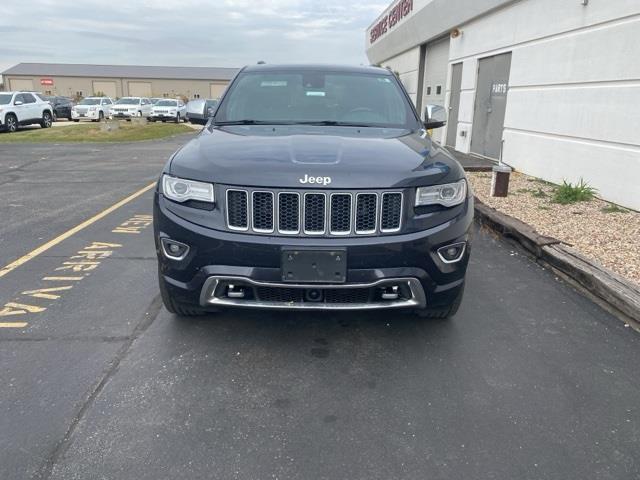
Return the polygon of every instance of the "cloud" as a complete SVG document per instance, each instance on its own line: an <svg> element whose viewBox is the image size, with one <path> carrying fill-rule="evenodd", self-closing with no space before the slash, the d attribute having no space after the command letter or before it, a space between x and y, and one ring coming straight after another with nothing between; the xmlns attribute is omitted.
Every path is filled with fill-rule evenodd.
<svg viewBox="0 0 640 480"><path fill-rule="evenodd" d="M387 5L382 3L369 3L362 1L346 2L342 0L203 0L81 0L3 0L3 13L0 17L0 32L9 32L0 44L0 70L19 62L50 62L159 65L238 66L264 60L270 63L335 63L358 64L367 62L364 52L365 29ZM37 11L38 22L26 23L20 20L31 16Z"/></svg>

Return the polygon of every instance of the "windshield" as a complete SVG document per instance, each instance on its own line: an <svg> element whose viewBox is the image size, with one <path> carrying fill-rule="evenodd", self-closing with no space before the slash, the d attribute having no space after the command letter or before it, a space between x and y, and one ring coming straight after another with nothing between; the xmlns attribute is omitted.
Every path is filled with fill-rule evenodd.
<svg viewBox="0 0 640 480"><path fill-rule="evenodd" d="M0 92L0 105L6 105L10 103L12 98L12 94L1 94Z"/></svg>
<svg viewBox="0 0 640 480"><path fill-rule="evenodd" d="M157 106L171 106L176 107L177 105L177 101L173 100L160 100L154 105Z"/></svg>
<svg viewBox="0 0 640 480"><path fill-rule="evenodd" d="M117 104L135 104L135 105L139 104L139 100L138 98L124 97L115 102Z"/></svg>
<svg viewBox="0 0 640 480"><path fill-rule="evenodd" d="M100 104L100 99L88 98L86 98L79 102L79 105L96 105Z"/></svg>
<svg viewBox="0 0 640 480"><path fill-rule="evenodd" d="M216 123L235 122L276 123L328 124L399 128L416 128L418 122L408 101L395 78L387 74L301 70L258 72L246 72L240 75L224 98L215 118Z"/></svg>

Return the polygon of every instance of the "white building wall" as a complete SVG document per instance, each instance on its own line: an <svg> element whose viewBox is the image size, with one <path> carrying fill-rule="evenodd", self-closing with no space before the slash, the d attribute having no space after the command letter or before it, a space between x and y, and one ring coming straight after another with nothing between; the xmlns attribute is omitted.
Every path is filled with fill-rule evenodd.
<svg viewBox="0 0 640 480"><path fill-rule="evenodd" d="M505 121L503 160L519 170L556 183L565 179L574 183L582 178L596 188L603 198L634 209L640 209L640 64L640 2L636 0L590 0L586 7L577 1L537 0L522 0L461 26L462 36L451 40L450 63L464 62L456 149L468 153L471 134L477 74L477 59L509 51L513 52Z"/></svg>
<svg viewBox="0 0 640 480"><path fill-rule="evenodd" d="M385 61L381 62L381 66L388 67L393 71L398 72L399 77L412 100L416 105L419 74L419 66L420 48L419 46L391 58Z"/></svg>

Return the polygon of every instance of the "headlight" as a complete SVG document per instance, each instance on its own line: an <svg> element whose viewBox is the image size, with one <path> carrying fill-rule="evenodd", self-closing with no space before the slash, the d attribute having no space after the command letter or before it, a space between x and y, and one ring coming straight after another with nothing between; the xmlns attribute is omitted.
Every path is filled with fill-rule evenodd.
<svg viewBox="0 0 640 480"><path fill-rule="evenodd" d="M447 207L451 207L461 203L466 199L467 186L466 179L454 183L422 187L417 188L416 193L415 206L421 206L439 204Z"/></svg>
<svg viewBox="0 0 640 480"><path fill-rule="evenodd" d="M98 108L96 106L92 106L90 107L89 108L90 111L94 111Z"/></svg>
<svg viewBox="0 0 640 480"><path fill-rule="evenodd" d="M202 201L211 203L215 202L213 184L182 179L175 177L164 175L162 185L163 194L170 199L179 202L184 202L190 200Z"/></svg>

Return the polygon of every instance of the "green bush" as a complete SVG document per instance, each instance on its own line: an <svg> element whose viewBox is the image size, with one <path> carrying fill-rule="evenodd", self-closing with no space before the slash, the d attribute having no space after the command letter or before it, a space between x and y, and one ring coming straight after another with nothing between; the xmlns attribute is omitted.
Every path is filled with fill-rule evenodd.
<svg viewBox="0 0 640 480"><path fill-rule="evenodd" d="M581 178L577 184L573 185L565 180L562 185L556 187L553 197L552 202L562 204L569 204L584 201L588 201L592 200L597 190L589 185Z"/></svg>

